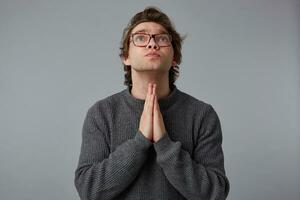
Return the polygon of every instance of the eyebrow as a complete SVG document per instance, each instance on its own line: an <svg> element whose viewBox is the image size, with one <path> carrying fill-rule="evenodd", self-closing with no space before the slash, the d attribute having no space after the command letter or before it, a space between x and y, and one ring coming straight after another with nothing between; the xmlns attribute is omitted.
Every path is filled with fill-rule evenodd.
<svg viewBox="0 0 300 200"><path fill-rule="evenodd" d="M139 30L134 32L135 33L147 33L150 31L147 29L143 29ZM156 34L166 34L169 32L162 30L158 30L160 31Z"/></svg>

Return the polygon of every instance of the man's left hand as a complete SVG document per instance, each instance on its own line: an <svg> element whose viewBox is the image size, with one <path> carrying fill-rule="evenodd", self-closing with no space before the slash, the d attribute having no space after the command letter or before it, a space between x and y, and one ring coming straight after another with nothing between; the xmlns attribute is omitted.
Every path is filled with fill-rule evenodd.
<svg viewBox="0 0 300 200"><path fill-rule="evenodd" d="M156 142L158 141L166 135L166 131L164 123L162 114L161 114L157 98L156 89L156 85L153 86L154 99L153 116L153 141Z"/></svg>

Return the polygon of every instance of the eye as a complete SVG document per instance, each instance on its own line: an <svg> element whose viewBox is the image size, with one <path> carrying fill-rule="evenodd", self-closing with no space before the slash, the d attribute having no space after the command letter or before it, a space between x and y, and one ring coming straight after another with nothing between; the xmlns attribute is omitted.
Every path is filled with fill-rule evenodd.
<svg viewBox="0 0 300 200"><path fill-rule="evenodd" d="M147 41L147 35L140 34L136 34L135 36L134 34L134 40L137 42L143 42Z"/></svg>
<svg viewBox="0 0 300 200"><path fill-rule="evenodd" d="M169 37L166 35L157 35L157 39L156 37L157 42L163 42L164 43L169 42Z"/></svg>

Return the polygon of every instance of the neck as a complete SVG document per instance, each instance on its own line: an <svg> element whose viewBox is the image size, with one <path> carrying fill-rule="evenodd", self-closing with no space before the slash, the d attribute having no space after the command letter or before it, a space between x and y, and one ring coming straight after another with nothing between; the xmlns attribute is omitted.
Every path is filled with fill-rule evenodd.
<svg viewBox="0 0 300 200"><path fill-rule="evenodd" d="M135 98L140 99L146 99L147 92L149 83L155 83L156 85L156 89L157 99L161 99L168 96L170 94L171 90L169 86L169 74L167 73L160 73L153 71L148 71L138 72L134 70L132 70L132 86L131 93Z"/></svg>

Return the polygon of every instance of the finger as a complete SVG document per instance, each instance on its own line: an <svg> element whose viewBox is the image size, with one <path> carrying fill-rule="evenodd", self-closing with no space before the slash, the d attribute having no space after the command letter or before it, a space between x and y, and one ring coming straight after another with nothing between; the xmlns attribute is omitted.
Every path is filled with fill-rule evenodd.
<svg viewBox="0 0 300 200"><path fill-rule="evenodd" d="M156 86L157 88L156 84L153 84L153 94L156 95Z"/></svg>
<svg viewBox="0 0 300 200"><path fill-rule="evenodd" d="M154 109L158 115L160 113L160 109L157 97L157 95L155 95L155 100Z"/></svg>
<svg viewBox="0 0 300 200"><path fill-rule="evenodd" d="M156 110L157 112L157 96L155 94L154 101L154 114Z"/></svg>
<svg viewBox="0 0 300 200"><path fill-rule="evenodd" d="M147 97L148 95L146 109L149 115L152 115L153 111L153 105L154 95L152 94L153 90L153 87L151 83L149 83L148 92Z"/></svg>
<svg viewBox="0 0 300 200"><path fill-rule="evenodd" d="M148 94L151 95L152 93L152 84L150 83L148 83Z"/></svg>
<svg viewBox="0 0 300 200"><path fill-rule="evenodd" d="M149 110L152 111L153 110L154 102L154 96L156 95L152 94L151 93L149 100Z"/></svg>
<svg viewBox="0 0 300 200"><path fill-rule="evenodd" d="M149 109L151 112L151 116L153 114L154 100L154 84L151 83L150 86L151 84L151 94L149 100Z"/></svg>
<svg viewBox="0 0 300 200"><path fill-rule="evenodd" d="M153 85L154 84L150 83L151 87L151 93L149 94L153 94Z"/></svg>
<svg viewBox="0 0 300 200"><path fill-rule="evenodd" d="M153 111L155 103L155 94L156 88L156 84L152 84L152 90L153 102L153 106L151 107L152 111Z"/></svg>
<svg viewBox="0 0 300 200"><path fill-rule="evenodd" d="M145 100L144 107L145 112L147 110L149 106L149 101L151 100L149 100L151 92L151 86L152 85L148 84L148 87Z"/></svg>
<svg viewBox="0 0 300 200"><path fill-rule="evenodd" d="M154 100L154 96L156 95L152 94L149 96L149 100L148 109L150 110L148 110L150 113L152 117L153 114Z"/></svg>
<svg viewBox="0 0 300 200"><path fill-rule="evenodd" d="M155 114L155 110L156 102L155 103L156 99L155 101L156 97L156 84L153 84L153 107L152 108L153 112L153 116Z"/></svg>

